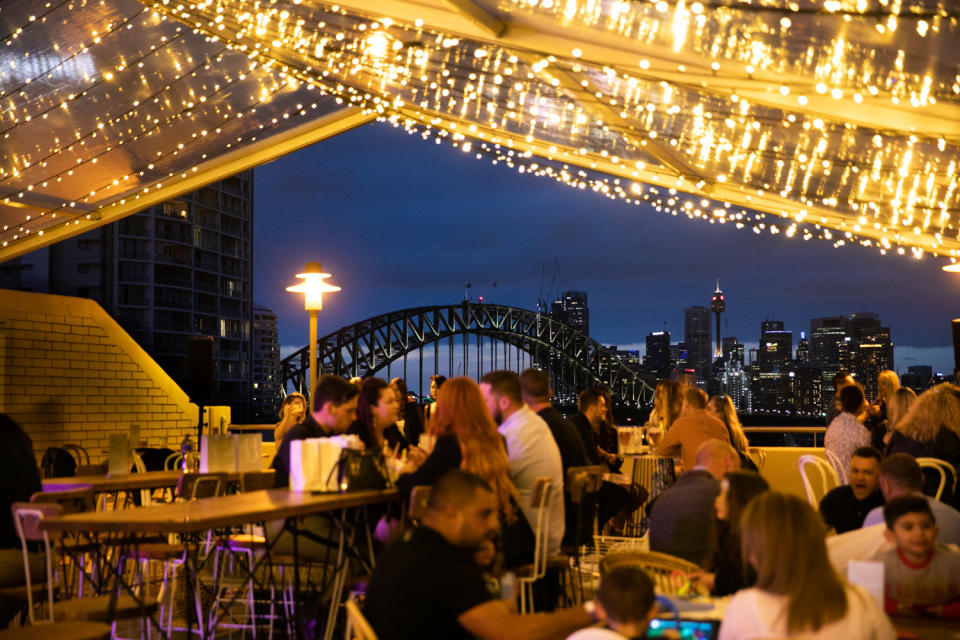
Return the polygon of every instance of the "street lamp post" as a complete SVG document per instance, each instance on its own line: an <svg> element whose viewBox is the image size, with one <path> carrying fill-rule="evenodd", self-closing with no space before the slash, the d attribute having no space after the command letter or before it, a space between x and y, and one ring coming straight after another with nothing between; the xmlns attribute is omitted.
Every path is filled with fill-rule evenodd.
<svg viewBox="0 0 960 640"><path fill-rule="evenodd" d="M288 292L303 293L305 310L309 313L309 386L308 393L311 397L317 378L317 321L318 313L322 308L322 297L324 293L340 291L339 287L324 281L332 275L322 272L321 264L316 262L307 262L304 273L295 275L304 282L286 288Z"/></svg>

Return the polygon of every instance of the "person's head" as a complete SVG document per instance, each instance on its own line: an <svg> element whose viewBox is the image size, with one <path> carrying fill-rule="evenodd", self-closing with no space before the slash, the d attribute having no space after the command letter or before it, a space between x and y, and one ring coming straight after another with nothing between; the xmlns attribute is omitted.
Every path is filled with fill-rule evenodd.
<svg viewBox="0 0 960 640"><path fill-rule="evenodd" d="M770 489L766 480L756 472L747 470L739 470L726 473L720 482L721 492L715 503L715 508L718 520L726 520L732 530L739 530L740 517L749 502L756 496Z"/></svg>
<svg viewBox="0 0 960 640"><path fill-rule="evenodd" d="M329 374L320 375L313 392L312 403L312 416L317 423L336 433L344 433L356 418L359 388L341 377Z"/></svg>
<svg viewBox="0 0 960 640"><path fill-rule="evenodd" d="M701 410L705 410L708 400L708 396L703 390L695 386L688 386L683 393L683 403L684 409Z"/></svg>
<svg viewBox="0 0 960 640"><path fill-rule="evenodd" d="M604 411L602 415L601 423L612 427L614 426L613 409L613 402L612 393L609 388L597 386L593 389L604 399Z"/></svg>
<svg viewBox="0 0 960 640"><path fill-rule="evenodd" d="M889 399L896 390L900 387L900 383L898 375L890 369L881 371L878 375L878 399Z"/></svg>
<svg viewBox="0 0 960 640"><path fill-rule="evenodd" d="M523 405L522 388L519 377L515 372L504 370L490 371L481 378L480 388L486 401L489 412L497 424L501 423Z"/></svg>
<svg viewBox="0 0 960 640"><path fill-rule="evenodd" d="M656 386L654 398L654 410L662 421L662 425L664 429L669 429L680 414L683 404L683 395L681 390L681 386L678 382L671 380L663 380Z"/></svg>
<svg viewBox="0 0 960 640"><path fill-rule="evenodd" d="M735 449L728 443L719 439L708 439L699 446L696 452L696 465L705 469L719 481L727 472L738 470L740 466L740 459Z"/></svg>
<svg viewBox="0 0 960 640"><path fill-rule="evenodd" d="M864 446L854 450L849 463L849 484L857 500L863 500L876 491L879 487L879 475L882 456L878 450L870 446Z"/></svg>
<svg viewBox="0 0 960 640"><path fill-rule="evenodd" d="M749 447L749 442L743 429L737 414L737 411L732 399L729 395L717 395L710 398L706 408L708 414L720 420L727 426L731 436L731 444L740 452L748 453Z"/></svg>
<svg viewBox="0 0 960 640"><path fill-rule="evenodd" d="M456 377L446 382L439 393L435 415L429 427L431 435L455 434L461 451L461 468L485 479L493 488L499 504L506 510L512 498L516 500L516 490L510 479L509 464L503 441L490 414L478 385L468 377Z"/></svg>
<svg viewBox="0 0 960 640"><path fill-rule="evenodd" d="M399 407L395 391L382 378L368 378L362 383L357 408L357 417L374 441L379 441L385 429L396 422L398 415Z"/></svg>
<svg viewBox="0 0 960 640"><path fill-rule="evenodd" d="M848 372L844 370L840 370L832 379L835 395L839 396L840 390L844 387L855 383L853 376Z"/></svg>
<svg viewBox="0 0 960 640"><path fill-rule="evenodd" d="M288 393L282 404L279 413L279 418L282 420L289 418L294 420L298 423L304 421L307 411L307 401L305 395L295 392Z"/></svg>
<svg viewBox="0 0 960 640"><path fill-rule="evenodd" d="M438 395L439 390L446 381L448 379L442 375L437 374L430 377L430 394L432 398L436 399Z"/></svg>
<svg viewBox="0 0 960 640"><path fill-rule="evenodd" d="M856 415L862 412L865 399L863 391L858 384L854 383L845 386L839 391L838 396L842 410L849 413Z"/></svg>
<svg viewBox="0 0 960 640"><path fill-rule="evenodd" d="M881 461L879 475L879 484L885 502L905 494L920 493L924 480L923 472L915 458L905 453L893 453Z"/></svg>
<svg viewBox="0 0 960 640"><path fill-rule="evenodd" d="M396 377L390 381L390 386L394 391L397 397L397 400L401 411L406 407L408 400L408 390L404 378Z"/></svg>
<svg viewBox="0 0 960 640"><path fill-rule="evenodd" d="M489 483L475 474L457 469L447 472L433 484L427 503L427 512L423 521L424 525L434 530L444 537L450 544L465 549L474 550L480 547L482 543L493 538L499 528L497 500Z"/></svg>
<svg viewBox="0 0 960 640"><path fill-rule="evenodd" d="M886 398L886 409L887 425L888 429L893 429L907 413L917 397L914 391L908 387L898 387L891 395Z"/></svg>
<svg viewBox="0 0 960 640"><path fill-rule="evenodd" d="M814 632L845 615L847 610L847 599L843 585L828 559L823 521L820 516L807 501L797 496L773 491L766 491L754 497L747 505L740 519L742 557L755 569L757 577L755 585L760 590L786 598L786 635Z"/></svg>
<svg viewBox="0 0 960 640"><path fill-rule="evenodd" d="M594 430L598 429L605 419L607 410L605 397L595 388L591 388L583 391L579 394L578 401L578 410L586 416L591 426Z"/></svg>
<svg viewBox="0 0 960 640"><path fill-rule="evenodd" d="M522 391L522 398L525 403L531 406L541 405L550 402L552 396L552 392L549 375L546 371L532 368L528 368L520 374L520 379Z"/></svg>
<svg viewBox="0 0 960 640"><path fill-rule="evenodd" d="M921 495L909 495L894 498L884 505L884 518L886 525L885 537L890 543L895 543L900 553L907 559L917 564L925 562L933 551L939 531L927 498Z"/></svg>
<svg viewBox="0 0 960 640"><path fill-rule="evenodd" d="M941 384L920 394L912 404L907 412L896 425L897 430L910 437L921 442L933 442L941 428L949 428L960 436L960 398L954 385Z"/></svg>
<svg viewBox="0 0 960 640"><path fill-rule="evenodd" d="M600 585L595 596L598 617L606 623L613 630L627 637L640 637L644 632L657 611L653 582L641 568L621 564L610 569L601 577Z"/></svg>

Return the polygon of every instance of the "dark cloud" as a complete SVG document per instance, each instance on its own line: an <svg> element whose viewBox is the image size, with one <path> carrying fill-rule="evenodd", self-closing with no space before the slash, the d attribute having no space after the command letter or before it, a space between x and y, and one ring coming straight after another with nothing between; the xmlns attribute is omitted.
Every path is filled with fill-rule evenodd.
<svg viewBox="0 0 960 640"><path fill-rule="evenodd" d="M357 129L257 169L255 189L255 298L279 313L281 344L306 342L306 320L299 299L283 290L307 260L320 260L345 290L330 297L322 316L321 330L330 330L387 311L413 306L459 302L466 280L475 284L472 293L500 303L533 308L541 289L541 271L545 265L544 289L575 286L589 293L593 336L606 343L642 343L647 332L666 326L680 340L684 307L708 304L717 277L727 297L726 334L755 342L761 319L781 319L797 334L808 330L810 317L873 310L890 326L897 346L934 347L950 344L949 324L960 292L960 279L941 272L937 262L887 254L858 247L833 248L829 242L786 238L657 212L532 177L380 124Z"/></svg>

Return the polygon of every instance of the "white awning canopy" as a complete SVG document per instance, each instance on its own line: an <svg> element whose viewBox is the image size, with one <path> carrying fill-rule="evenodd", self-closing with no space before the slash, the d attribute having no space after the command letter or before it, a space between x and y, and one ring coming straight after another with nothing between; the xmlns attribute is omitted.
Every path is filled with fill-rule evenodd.
<svg viewBox="0 0 960 640"><path fill-rule="evenodd" d="M379 117L490 160L614 198L771 233L952 257L960 256L960 178L960 11L954 3L925 0L722 0L717 2L577 0L208 0L21 1L0 7L0 261L101 225Z"/></svg>

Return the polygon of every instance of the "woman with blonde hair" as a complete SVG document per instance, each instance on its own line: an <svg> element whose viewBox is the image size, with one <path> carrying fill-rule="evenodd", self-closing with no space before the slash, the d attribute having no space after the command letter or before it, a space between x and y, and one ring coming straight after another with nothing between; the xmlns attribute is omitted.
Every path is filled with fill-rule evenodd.
<svg viewBox="0 0 960 640"><path fill-rule="evenodd" d="M937 458L948 462L956 469L960 468L960 388L947 382L927 390L918 396L901 419L895 425L885 451L887 455L894 453L906 453L916 458L927 457ZM935 494L939 476L925 474L924 493L931 495ZM955 498L949 485L941 497L941 501L953 503Z"/></svg>
<svg viewBox="0 0 960 640"><path fill-rule="evenodd" d="M731 397L727 395L717 395L710 399L706 408L707 413L723 422L727 428L731 443L741 459L741 468L757 471L757 467L749 451L749 442L740 422Z"/></svg>
<svg viewBox="0 0 960 640"><path fill-rule="evenodd" d="M742 556L756 572L756 586L738 591L727 605L718 640L736 640L742 638L784 638L801 637L808 640L895 640L896 632L887 616L866 591L841 579L830 564L826 548L823 521L806 501L796 496L771 491L759 494L748 503L740 520Z"/></svg>
<svg viewBox="0 0 960 640"><path fill-rule="evenodd" d="M282 441L285 434L292 427L304 421L307 411L307 401L304 395L294 392L287 395L282 404L279 413L280 420L274 427L274 440L278 446Z"/></svg>
<svg viewBox="0 0 960 640"><path fill-rule="evenodd" d="M514 566L523 562L529 553L532 560L532 531L518 510L518 493L510 477L506 448L478 385L469 377L458 377L446 381L439 390L434 416L428 427L428 434L435 437L434 449L427 455L417 454L415 449L397 481L398 489L403 493L409 493L415 485L431 485L446 472L455 468L470 472L486 480L494 490L503 527L505 566Z"/></svg>
<svg viewBox="0 0 960 640"><path fill-rule="evenodd" d="M917 398L916 394L910 387L900 387L886 400L886 432L883 438L884 445L888 444L894 430L897 424L906 414Z"/></svg>
<svg viewBox="0 0 960 640"><path fill-rule="evenodd" d="M654 407L646 424L652 432L657 432L661 435L666 433L679 416L683 406L683 399L682 386L674 380L662 380L657 384L654 394Z"/></svg>

